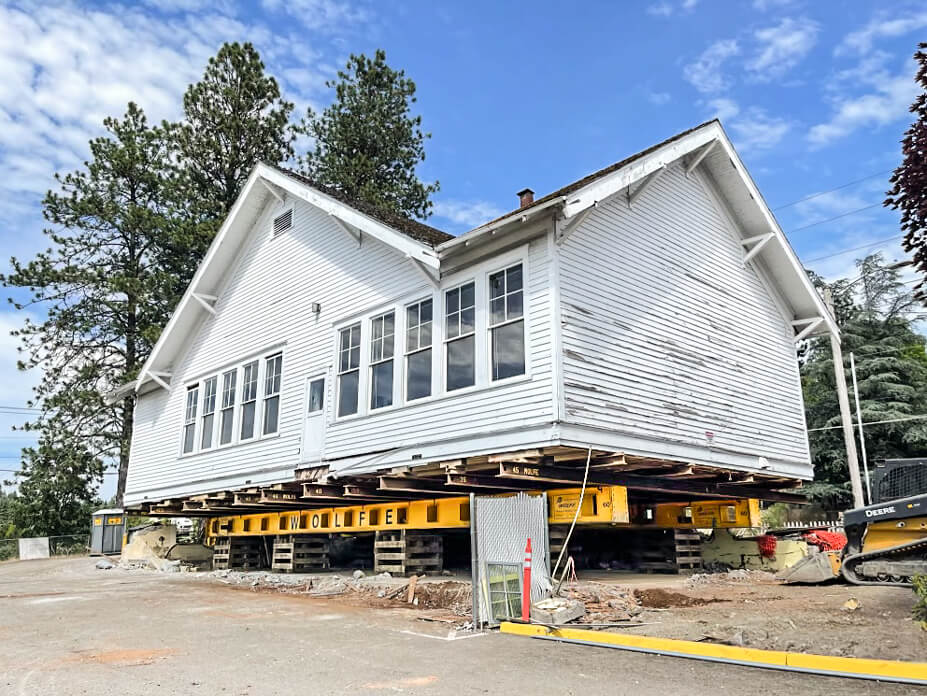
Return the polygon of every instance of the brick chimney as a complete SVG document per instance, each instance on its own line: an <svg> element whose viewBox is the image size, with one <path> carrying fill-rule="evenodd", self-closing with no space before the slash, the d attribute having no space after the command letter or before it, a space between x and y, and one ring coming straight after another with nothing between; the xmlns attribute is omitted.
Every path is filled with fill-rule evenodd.
<svg viewBox="0 0 927 696"><path fill-rule="evenodd" d="M522 208L532 205L534 201L534 191L529 188L525 188L516 194L519 198L519 207Z"/></svg>

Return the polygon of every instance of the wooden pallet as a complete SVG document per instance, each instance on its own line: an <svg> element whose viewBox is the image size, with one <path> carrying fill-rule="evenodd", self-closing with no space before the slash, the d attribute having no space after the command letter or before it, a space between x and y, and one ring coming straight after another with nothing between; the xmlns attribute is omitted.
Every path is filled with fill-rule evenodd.
<svg viewBox="0 0 927 696"><path fill-rule="evenodd" d="M215 571L220 569L224 570L229 568L229 557L231 542L230 537L217 537L212 560L212 567Z"/></svg>
<svg viewBox="0 0 927 696"><path fill-rule="evenodd" d="M675 529L675 536L676 564L679 572L695 572L702 569L702 559L700 547L701 542L701 538L698 532L694 530Z"/></svg>
<svg viewBox="0 0 927 696"><path fill-rule="evenodd" d="M375 538L374 549L374 569L377 573L386 571L393 575L428 574L439 574L443 568L443 540L440 535L411 532L404 530L395 531L378 531Z"/></svg>
<svg viewBox="0 0 927 696"><path fill-rule="evenodd" d="M321 537L317 535L279 535L274 538L271 567L273 571L290 572L307 572L315 570L329 569L329 542L327 537Z"/></svg>

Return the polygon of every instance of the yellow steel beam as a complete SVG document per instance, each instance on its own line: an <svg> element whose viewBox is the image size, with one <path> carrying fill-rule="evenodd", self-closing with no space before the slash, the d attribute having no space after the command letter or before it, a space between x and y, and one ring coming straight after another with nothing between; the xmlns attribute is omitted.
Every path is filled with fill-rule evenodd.
<svg viewBox="0 0 927 696"><path fill-rule="evenodd" d="M430 500L395 501L313 509L282 511L215 517L210 522L207 536L352 533L404 529L448 529L469 527L470 513L468 495ZM754 500L729 501L731 500L657 505L653 527L736 527L757 526L759 522L758 502ZM622 525L630 522L627 488L620 486L591 486L586 489L577 523ZM569 524L573 520L580 497L579 487L543 491L525 491L530 495L549 495L549 524ZM684 515L687 508L691 511L691 520Z"/></svg>

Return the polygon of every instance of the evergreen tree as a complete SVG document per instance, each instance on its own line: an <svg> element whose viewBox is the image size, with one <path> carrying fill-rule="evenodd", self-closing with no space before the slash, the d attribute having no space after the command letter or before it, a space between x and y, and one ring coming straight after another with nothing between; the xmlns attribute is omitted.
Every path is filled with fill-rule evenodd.
<svg viewBox="0 0 927 696"><path fill-rule="evenodd" d="M82 516L100 480L105 461L118 462L117 499L122 500L133 422L134 397L112 406L103 402L102 394L134 378L175 304L169 290L176 272L160 265L159 255L174 227L171 211L165 202L173 185L166 141L162 130L150 127L142 110L130 102L123 120L105 119L106 134L90 142L91 159L82 170L55 177L60 190L48 192L43 201L45 219L54 227L45 231L51 246L26 264L13 257L11 274L0 277L6 287L28 288L32 298L26 302L13 302L17 309L35 306L46 311L44 321L28 321L13 334L22 337L20 369L41 368L42 377L31 403L42 409L37 419L23 427L40 432L38 447L26 449L16 484L35 522L23 518L18 525L29 531L60 532L74 523L87 526Z"/></svg>
<svg viewBox="0 0 927 696"><path fill-rule="evenodd" d="M327 87L335 89L335 101L318 115L310 109L297 130L314 141L316 148L299 158L300 170L310 178L350 197L411 218L428 218L432 205L430 195L439 190L439 183L425 184L419 180L415 168L425 159L424 140L431 136L421 131L421 116L411 116L411 106L416 102L414 82L386 64L385 51L377 50L373 59L360 55L351 55L345 70L338 72L338 80L325 82Z"/></svg>
<svg viewBox="0 0 927 696"><path fill-rule="evenodd" d="M901 210L901 229L905 234L903 245L906 251L914 253L914 263L918 270L927 277L927 43L921 43L914 57L920 65L915 78L922 89L909 110L917 117L902 139L903 161L891 178L892 187L885 202L885 206ZM920 300L927 300L927 278L918 285L917 295Z"/></svg>
<svg viewBox="0 0 927 696"><path fill-rule="evenodd" d="M293 156L292 143L295 137L288 120L294 105L282 99L277 80L268 75L257 51L250 43L225 43L209 61L202 79L188 88L183 99L184 119L178 124L165 124L173 139L179 172L182 178L178 191L186 209L187 224L179 228L171 265L186 264L181 280L188 282L217 230L231 208L248 176L259 161L277 165Z"/></svg>
<svg viewBox="0 0 927 696"><path fill-rule="evenodd" d="M916 301L899 279L898 271L876 254L857 262L860 273L858 280L840 280L830 286L834 294L848 384L852 385L849 369L849 353L854 353L863 423L897 419L927 412L927 356L924 337L912 326L907 313ZM849 503L848 474L842 429L836 394L832 356L828 346L812 345L802 368L802 376L808 428L831 428L810 432L810 440L816 485L809 487L810 492L831 498L834 505L841 506ZM866 446L869 462L885 458L922 456L927 444L927 421L908 420L865 427Z"/></svg>

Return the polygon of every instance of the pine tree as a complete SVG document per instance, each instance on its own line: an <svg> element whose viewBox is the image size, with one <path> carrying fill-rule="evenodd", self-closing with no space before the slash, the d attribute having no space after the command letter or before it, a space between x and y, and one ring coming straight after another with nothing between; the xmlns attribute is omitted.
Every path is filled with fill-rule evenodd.
<svg viewBox="0 0 927 696"><path fill-rule="evenodd" d="M54 227L45 231L51 246L26 264L13 257L11 274L0 277L4 286L30 289L30 301L13 302L17 309L32 307L45 311L44 321L28 321L13 334L22 337L20 369L41 368L42 378L29 405L37 405L42 413L24 429L39 431L38 447L26 449L16 485L36 517L44 509L42 532L61 531L92 500L105 463L115 461L118 465L117 499L123 497L133 423L134 397L112 406L104 403L102 394L134 378L175 304L170 292L176 272L162 265L158 255L177 226L167 202L173 182L165 133L149 126L142 110L131 102L122 120L107 118L104 123L107 134L90 142L91 159L82 170L55 176L59 191L49 191L43 201L45 219ZM21 521L29 530L41 529Z"/></svg>
<svg viewBox="0 0 927 696"><path fill-rule="evenodd" d="M905 235L903 242L904 250L914 253L914 263L918 270L927 277L927 43L919 43L919 49L914 56L919 65L915 79L923 90L916 98L909 110L917 117L902 139L903 161L891 178L892 187L885 202L885 206L901 210L901 228ZM916 295L921 301L927 300L927 278L918 285Z"/></svg>
<svg viewBox="0 0 927 696"><path fill-rule="evenodd" d="M225 43L209 61L202 79L188 88L183 98L184 118L179 124L164 124L172 136L182 182L178 190L186 208L187 224L180 228L175 245L175 263L187 262L183 278L189 280L216 232L234 203L245 181L258 161L279 164L293 156L292 144L295 135L289 124L289 117L294 105L282 99L277 81L265 72L265 67L252 43Z"/></svg>
<svg viewBox="0 0 927 696"><path fill-rule="evenodd" d="M415 169L425 158L424 141L431 136L421 131L421 116L411 116L411 107L416 102L414 81L387 65L385 51L377 50L373 59L360 55L351 55L345 70L338 72L338 81L327 81L325 86L335 89L335 101L318 115L310 108L297 130L314 141L316 148L299 158L301 171L316 182L342 192L351 199L363 201L385 210L413 218L428 218L432 206L430 195L439 190L439 183L425 184L419 180Z"/></svg>
<svg viewBox="0 0 927 696"><path fill-rule="evenodd" d="M858 261L859 279L842 280L830 285L839 301L837 314L848 384L852 384L849 372L849 353L854 353L864 423L891 420L895 422L865 427L866 446L869 462L885 458L920 456L927 447L927 422L920 420L896 421L900 418L927 413L927 356L924 337L915 330L907 314L916 301L900 281L897 269L886 264L879 253ZM815 346L810 351L802 369L807 424L810 429L829 428L810 432L810 440L817 487L810 486L811 493L822 492L843 504L849 503L847 466L831 354L827 346Z"/></svg>

